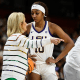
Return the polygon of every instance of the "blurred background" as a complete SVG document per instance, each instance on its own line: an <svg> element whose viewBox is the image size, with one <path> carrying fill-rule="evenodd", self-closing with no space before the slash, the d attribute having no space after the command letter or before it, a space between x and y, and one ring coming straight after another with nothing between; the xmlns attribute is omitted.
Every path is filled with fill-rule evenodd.
<svg viewBox="0 0 80 80"><path fill-rule="evenodd" d="M80 7L79 0L39 0L45 3L47 5L49 13L48 16L48 20L52 22L57 24L58 25L71 37L74 42L74 44L77 38L80 34ZM2 65L2 54L5 42L6 42L7 37L6 33L7 29L7 19L10 13L18 11L16 12L23 12L25 14L26 18L26 22L28 23L32 21L31 14L31 5L36 1L38 0L0 0L0 74L2 69L1 67ZM65 56L63 59L56 64L57 65L56 68L56 72L60 80L64 80L63 69L63 67L65 63ZM54 53L53 55L55 58L60 54L63 49L65 44L64 43L60 43L57 47L56 45L54 49Z"/></svg>

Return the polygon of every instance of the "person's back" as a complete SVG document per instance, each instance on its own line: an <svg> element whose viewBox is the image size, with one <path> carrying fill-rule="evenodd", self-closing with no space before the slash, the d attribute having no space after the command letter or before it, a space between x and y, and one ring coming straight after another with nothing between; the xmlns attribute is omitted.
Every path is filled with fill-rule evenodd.
<svg viewBox="0 0 80 80"><path fill-rule="evenodd" d="M3 74L2 78L2 80L5 75L7 75L5 76L10 75L11 77L15 76L15 78L18 77L23 80L25 79L27 69L28 69L27 54L26 52L28 52L28 50L25 46L24 48L24 45L26 38L25 36L20 34L21 33L15 33L17 34L13 34L8 38L6 43L4 47L3 58L3 63L2 76ZM23 40L24 38L24 42Z"/></svg>

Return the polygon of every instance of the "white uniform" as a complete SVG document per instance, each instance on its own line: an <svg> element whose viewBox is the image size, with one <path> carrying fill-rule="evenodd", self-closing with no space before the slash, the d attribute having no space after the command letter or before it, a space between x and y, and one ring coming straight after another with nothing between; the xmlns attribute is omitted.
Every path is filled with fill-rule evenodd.
<svg viewBox="0 0 80 80"><path fill-rule="evenodd" d="M18 80L24 80L26 75L26 71L28 70L28 65L27 56L28 48L36 48L36 43L38 43L37 46L38 47L42 46L40 45L45 45L50 43L50 38L45 40L31 40L27 38L26 37L26 36L19 34L21 33L17 33L12 35L7 39L7 41L4 47L3 58L3 65L1 77L1 80L4 80L8 78L16 78Z"/></svg>
<svg viewBox="0 0 80 80"><path fill-rule="evenodd" d="M71 49L66 57L66 64L64 66L64 76L65 80L80 80L80 36L79 36L76 41L75 46Z"/></svg>
<svg viewBox="0 0 80 80"><path fill-rule="evenodd" d="M32 72L36 73L40 75L42 75L42 80L47 80L47 77L52 74L53 74L52 77L54 74L54 78L52 79L57 80L57 79L55 71L55 67L56 65L55 64L47 65L46 62L45 62L48 57L52 57L54 46L53 42L52 44L50 44L45 46L39 47L41 48L30 49L30 52L32 56L33 54L37 55L37 56L36 60L37 58L36 65L37 63L36 70L35 68ZM30 31L29 35L29 39L43 39L47 38L52 37L51 33L50 33L48 25L48 21L45 21L45 25L43 30L39 32L37 30L36 32L35 26L35 22L32 22L31 30Z"/></svg>

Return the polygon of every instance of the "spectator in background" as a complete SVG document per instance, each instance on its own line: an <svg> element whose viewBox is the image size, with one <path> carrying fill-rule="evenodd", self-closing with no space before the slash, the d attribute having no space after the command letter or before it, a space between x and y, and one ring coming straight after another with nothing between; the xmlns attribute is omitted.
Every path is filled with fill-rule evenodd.
<svg viewBox="0 0 80 80"><path fill-rule="evenodd" d="M72 35L72 38L74 42L74 44L79 36L79 32L78 34L77 30L75 30Z"/></svg>
<svg viewBox="0 0 80 80"><path fill-rule="evenodd" d="M7 33L6 35L7 28L6 27L7 23L6 22L6 18L0 18L0 51L2 51L5 43L7 39Z"/></svg>

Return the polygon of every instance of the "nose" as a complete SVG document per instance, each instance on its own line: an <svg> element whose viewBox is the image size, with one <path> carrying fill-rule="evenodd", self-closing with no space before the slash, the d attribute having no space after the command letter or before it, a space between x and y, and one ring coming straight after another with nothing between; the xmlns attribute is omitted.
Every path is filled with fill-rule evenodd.
<svg viewBox="0 0 80 80"><path fill-rule="evenodd" d="M36 14L33 14L33 17L36 17Z"/></svg>

